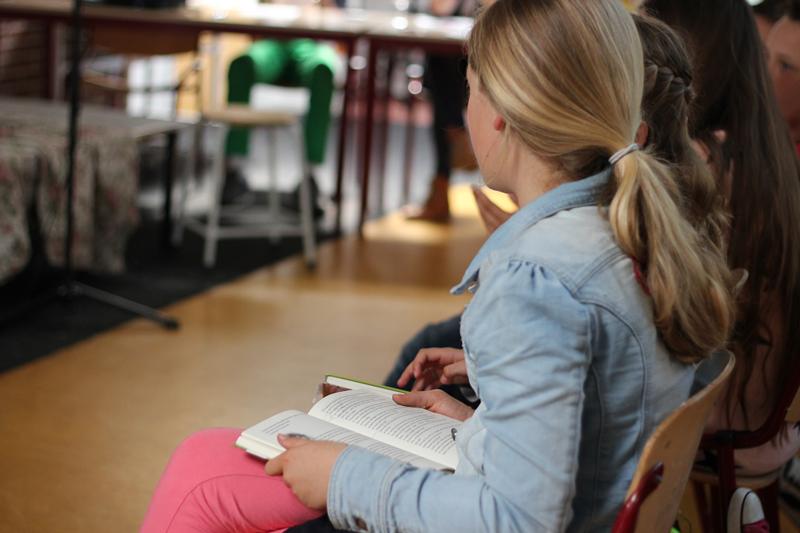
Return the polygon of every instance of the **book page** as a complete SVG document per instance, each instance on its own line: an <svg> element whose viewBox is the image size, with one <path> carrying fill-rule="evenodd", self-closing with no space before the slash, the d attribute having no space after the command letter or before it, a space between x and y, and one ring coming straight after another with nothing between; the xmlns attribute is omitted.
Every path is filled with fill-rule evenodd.
<svg viewBox="0 0 800 533"><path fill-rule="evenodd" d="M422 409L400 406L390 398L367 390L350 390L329 395L317 402L308 413L313 416L327 421L403 449L454 469L458 462L458 456L453 436L453 430L458 430L462 424L460 421Z"/></svg>
<svg viewBox="0 0 800 533"><path fill-rule="evenodd" d="M278 434L301 434L313 440L328 440L358 446L422 468L443 469L445 465L436 463L390 445L297 411L290 410L279 413L245 430L236 441L236 445L251 454L266 459L274 458L285 450L279 443L277 439Z"/></svg>

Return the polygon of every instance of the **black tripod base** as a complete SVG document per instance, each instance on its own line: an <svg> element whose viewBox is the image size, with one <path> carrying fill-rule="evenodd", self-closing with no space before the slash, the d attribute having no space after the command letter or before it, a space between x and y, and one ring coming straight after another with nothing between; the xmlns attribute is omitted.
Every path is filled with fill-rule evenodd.
<svg viewBox="0 0 800 533"><path fill-rule="evenodd" d="M166 329L171 330L178 330L181 324L174 318L164 314L154 309L112 293L75 281L69 281L57 288L57 293L60 298L71 299L78 297L86 297L152 321L157 323Z"/></svg>

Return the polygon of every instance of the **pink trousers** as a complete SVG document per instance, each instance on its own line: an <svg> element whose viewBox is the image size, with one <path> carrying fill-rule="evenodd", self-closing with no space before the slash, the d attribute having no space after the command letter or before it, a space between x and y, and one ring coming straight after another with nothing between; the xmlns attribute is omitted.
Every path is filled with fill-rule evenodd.
<svg viewBox="0 0 800 533"><path fill-rule="evenodd" d="M141 533L167 533L232 532L241 533L282 531L291 526L301 524L320 516L320 512L309 509L299 502L280 477L266 476L264 469L264 461L250 456L233 445L241 430L220 428L202 431L187 438L174 452L159 482L141 528Z"/></svg>

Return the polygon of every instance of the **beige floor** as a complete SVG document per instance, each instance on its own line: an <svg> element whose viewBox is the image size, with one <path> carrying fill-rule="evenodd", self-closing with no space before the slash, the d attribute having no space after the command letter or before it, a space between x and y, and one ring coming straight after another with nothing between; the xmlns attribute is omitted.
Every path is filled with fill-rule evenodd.
<svg viewBox="0 0 800 533"><path fill-rule="evenodd" d="M209 426L242 426L252 424L282 408L308 406L321 375L329 371L381 381L403 341L425 322L457 314L466 300L448 295L447 288L456 281L484 236L479 220L462 212L449 227L408 222L397 215L368 226L365 240L350 238L322 247L318 271L311 275L294 259L169 307L184 325L178 333L165 332L140 319L0 376L0 533L100 533L136 531L155 484L172 448L188 433ZM456 191L456 198L467 199L468 190Z"/></svg>

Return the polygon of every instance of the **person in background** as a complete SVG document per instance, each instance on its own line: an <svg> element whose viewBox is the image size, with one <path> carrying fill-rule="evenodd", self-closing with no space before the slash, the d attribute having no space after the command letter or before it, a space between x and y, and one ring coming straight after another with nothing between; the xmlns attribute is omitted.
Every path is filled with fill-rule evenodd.
<svg viewBox="0 0 800 533"><path fill-rule="evenodd" d="M465 127L463 114L466 103L466 81L464 75L465 58L455 55L445 55L429 54L427 58L424 81L431 95L433 114L433 130L436 170L430 185L429 194L423 205L406 209L410 219L434 222L445 222L449 220L450 214L448 192L451 173L454 169L475 170L477 166ZM433 0L430 5L430 12L437 16L473 16L478 6L477 0Z"/></svg>
<svg viewBox="0 0 800 533"><path fill-rule="evenodd" d="M618 0L501 0L479 14L468 43L470 96L466 117L483 177L493 189L517 195L521 209L483 245L454 292L473 292L462 323L467 373L482 402L475 412L438 390L394 396L395 402L466 420L454 437L460 460L454 474L415 467L355 446L283 436L284 453L263 466L232 446L238 430L215 430L193 435L174 453L155 494L142 531L278 530L325 513L335 528L364 531L609 531L624 499L643 446L655 427L689 395L695 364L726 343L733 320L732 277L725 263L714 180L700 160L680 173L633 142L640 127L644 76L642 51L635 25ZM705 212L695 214L689 206L705 206Z"/></svg>
<svg viewBox="0 0 800 533"><path fill-rule="evenodd" d="M309 90L309 102L303 128L306 159L310 165L322 164L325 158L331 119L331 102L334 89L335 73L339 67L340 60L334 48L327 44L308 39L276 40L256 40L246 51L231 62L228 69L227 103L249 105L252 88L257 84L268 84L291 87L303 87ZM248 199L250 188L244 173L249 151L250 130L246 128L231 128L226 139L226 177L223 189L223 203L231 203ZM312 200L315 204L315 214L320 216L321 212L316 205L319 189L312 175ZM286 208L299 209L299 187L295 195L288 199ZM324 0L323 6L343 6L343 0Z"/></svg>
<svg viewBox="0 0 800 533"><path fill-rule="evenodd" d="M786 13L774 25L766 40L766 44L768 52L769 70L772 80L779 108L784 119L787 123L799 156L800 154L800 0L792 0L788 5Z"/></svg>
<svg viewBox="0 0 800 533"><path fill-rule="evenodd" d="M708 422L707 431L726 429L752 430L760 426L771 412L790 364L799 356L800 325L800 240L796 237L800 223L800 167L791 138L774 93L760 39L751 10L743 0L647 0L642 4L646 12L664 21L686 38L694 60L696 101L690 121L690 131L707 155L731 215L731 225L728 240L728 261L731 268L744 268L749 276L739 295L737 319L730 344L738 360L730 386ZM759 474L774 471L787 462L800 449L800 430L787 425L773 441L757 448L737 450L735 459L741 473Z"/></svg>
<svg viewBox="0 0 800 533"><path fill-rule="evenodd" d="M793 0L786 6L786 11L772 29L766 40L770 72L781 112L788 125L799 156L800 156L800 0ZM795 524L800 527L800 460L796 454L782 471L780 489L783 502Z"/></svg>
<svg viewBox="0 0 800 533"><path fill-rule="evenodd" d="M785 11L787 0L748 0L752 7L758 31L761 38L762 42L766 43L769 34L773 26L783 15Z"/></svg>

